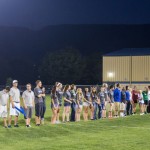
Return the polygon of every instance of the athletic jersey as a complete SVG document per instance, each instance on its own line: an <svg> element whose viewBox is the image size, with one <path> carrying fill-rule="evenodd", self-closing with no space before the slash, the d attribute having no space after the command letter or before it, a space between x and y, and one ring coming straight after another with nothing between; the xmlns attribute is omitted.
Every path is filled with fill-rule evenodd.
<svg viewBox="0 0 150 150"><path fill-rule="evenodd" d="M57 94L55 93L56 94L51 94L51 99L53 99L53 103L52 102L51 100L51 104L54 104L52 103L57 104L59 103Z"/></svg>
<svg viewBox="0 0 150 150"><path fill-rule="evenodd" d="M56 92L58 99L59 103L62 104L63 94L63 90L62 92L59 88Z"/></svg>
<svg viewBox="0 0 150 150"><path fill-rule="evenodd" d="M29 91L27 90L23 92L22 97L26 106L33 106L34 95L33 91Z"/></svg>
<svg viewBox="0 0 150 150"><path fill-rule="evenodd" d="M138 99L138 92L134 90L132 92L132 99L133 101L137 101Z"/></svg>
<svg viewBox="0 0 150 150"><path fill-rule="evenodd" d="M0 91L0 105L5 106L7 105L9 98L9 94L4 91Z"/></svg>
<svg viewBox="0 0 150 150"><path fill-rule="evenodd" d="M79 105L82 105L83 104L83 99L84 97L83 97L83 94L78 94L76 95L76 99L79 102ZM77 103L78 104L78 103Z"/></svg>
<svg viewBox="0 0 150 150"><path fill-rule="evenodd" d="M92 94L94 93L91 93L91 97L92 101L93 102L97 101L97 97L98 98L96 93Z"/></svg>
<svg viewBox="0 0 150 150"><path fill-rule="evenodd" d="M145 101L148 101L148 92L144 91L142 92L143 96L143 100Z"/></svg>
<svg viewBox="0 0 150 150"><path fill-rule="evenodd" d="M84 97L89 103L91 99L91 95L90 92L85 92ZM85 100L84 99L84 101L85 101Z"/></svg>
<svg viewBox="0 0 150 150"><path fill-rule="evenodd" d="M117 102L121 102L121 92L117 87L114 91L114 101Z"/></svg>
<svg viewBox="0 0 150 150"><path fill-rule="evenodd" d="M104 98L106 98L105 93L106 92L99 92L98 95L99 100L100 98L100 103L103 104L104 104L106 99Z"/></svg>
<svg viewBox="0 0 150 150"><path fill-rule="evenodd" d="M110 98L110 102L113 103L114 103L114 92L115 91L111 90L109 91L108 92L108 97Z"/></svg>
<svg viewBox="0 0 150 150"><path fill-rule="evenodd" d="M20 90L17 88L12 87L10 90L9 94L12 98L12 101L18 103L20 103Z"/></svg>

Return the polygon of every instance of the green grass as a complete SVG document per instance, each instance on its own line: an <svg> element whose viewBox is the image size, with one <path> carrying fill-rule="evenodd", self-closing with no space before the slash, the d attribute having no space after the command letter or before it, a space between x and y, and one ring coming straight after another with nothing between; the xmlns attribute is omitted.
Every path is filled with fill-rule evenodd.
<svg viewBox="0 0 150 150"><path fill-rule="evenodd" d="M51 99L47 98L47 109L46 116L45 125L39 127L35 127L33 118L32 123L32 128L25 128L25 124L22 116L20 117L19 122L20 128L4 129L2 126L2 122L1 120L0 135L0 149L7 150L12 150L16 149L25 150L39 150L44 149L51 150L49 149L56 150L62 149L69 150L78 150L82 149L91 150L131 150L139 150L143 149L145 150L149 150L149 142L150 134L149 136L150 128L150 115L141 116L137 115L129 117L109 120L108 119L95 121L90 121L86 122L82 121L78 123L70 123L55 125L51 125L50 122L51 110L49 106L50 100Z"/></svg>

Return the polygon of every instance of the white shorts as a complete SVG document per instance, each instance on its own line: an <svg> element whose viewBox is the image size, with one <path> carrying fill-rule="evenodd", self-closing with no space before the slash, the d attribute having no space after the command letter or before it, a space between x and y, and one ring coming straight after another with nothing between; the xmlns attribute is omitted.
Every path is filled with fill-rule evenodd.
<svg viewBox="0 0 150 150"><path fill-rule="evenodd" d="M126 104L122 103L120 105L120 110L125 110L125 105Z"/></svg>
<svg viewBox="0 0 150 150"><path fill-rule="evenodd" d="M87 102L83 102L83 106L87 106L87 107L91 105Z"/></svg>
<svg viewBox="0 0 150 150"><path fill-rule="evenodd" d="M76 109L80 109L78 108L82 109L83 107L83 105L79 105L79 108L78 105L76 105Z"/></svg>
<svg viewBox="0 0 150 150"><path fill-rule="evenodd" d="M139 104L144 104L144 100L139 100Z"/></svg>
<svg viewBox="0 0 150 150"><path fill-rule="evenodd" d="M6 106L2 106L1 104L0 109L0 117L2 118L6 118L7 116L7 104Z"/></svg>
<svg viewBox="0 0 150 150"><path fill-rule="evenodd" d="M12 104L10 102L10 116L19 116L20 113L17 109L13 108L12 109ZM14 101L14 105L19 108L20 108L20 103L15 103Z"/></svg>

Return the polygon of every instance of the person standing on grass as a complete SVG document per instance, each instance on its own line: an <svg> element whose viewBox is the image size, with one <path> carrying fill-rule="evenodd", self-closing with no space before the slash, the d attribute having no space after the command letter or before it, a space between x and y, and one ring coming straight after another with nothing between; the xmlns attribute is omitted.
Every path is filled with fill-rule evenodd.
<svg viewBox="0 0 150 150"><path fill-rule="evenodd" d="M106 108L105 103L106 105L105 100L106 96L105 95L105 88L103 87L101 87L100 92L98 94L99 102L98 107L99 105L99 114L101 111L100 117L101 115L102 120L104 118L106 118Z"/></svg>
<svg viewBox="0 0 150 150"><path fill-rule="evenodd" d="M108 92L108 84L106 83L103 84L105 96L105 110L106 112L107 105L109 101Z"/></svg>
<svg viewBox="0 0 150 150"><path fill-rule="evenodd" d="M45 97L45 93L44 95L43 92L41 88L42 86L42 82L39 80L36 81L36 86L34 90L35 100L35 118L36 126L40 126L41 124L41 117L43 113L43 97Z"/></svg>
<svg viewBox="0 0 150 150"><path fill-rule="evenodd" d="M135 85L132 91L132 104L133 114L136 114L136 108L138 101L138 94L137 87Z"/></svg>
<svg viewBox="0 0 150 150"><path fill-rule="evenodd" d="M130 91L128 86L126 86L126 115L130 115L131 102L131 98Z"/></svg>
<svg viewBox="0 0 150 150"><path fill-rule="evenodd" d="M84 95L83 109L83 115L84 121L88 121L88 109L89 109L91 104L92 104L91 100L91 96L88 88L85 88Z"/></svg>
<svg viewBox="0 0 150 150"><path fill-rule="evenodd" d="M112 85L111 84L110 89L108 92L109 102L110 105L108 117L111 118L113 118L113 114L112 113L114 109L114 86Z"/></svg>
<svg viewBox="0 0 150 150"><path fill-rule="evenodd" d="M62 86L63 88L62 83L58 82L55 83L56 87L56 93L58 98L59 104L58 112L57 115L57 119L56 123L60 123L60 114L62 103L63 97L63 93Z"/></svg>
<svg viewBox="0 0 150 150"><path fill-rule="evenodd" d="M90 120L97 120L97 113L98 103L99 105L98 100L98 95L97 94L96 87L92 87L91 95L92 105L92 119Z"/></svg>
<svg viewBox="0 0 150 150"><path fill-rule="evenodd" d="M80 120L82 110L83 106L83 102L84 98L83 93L81 88L79 88L77 89L76 98L76 121L79 122Z"/></svg>
<svg viewBox="0 0 150 150"><path fill-rule="evenodd" d="M10 110L9 123L8 128L11 128L12 116L15 116L14 123L14 127L19 127L18 123L18 119L20 112L15 109L15 107L20 108L20 90L18 88L18 81L16 80L14 80L12 84L13 84L12 88L10 90L10 94L9 92L10 98Z"/></svg>
<svg viewBox="0 0 150 150"><path fill-rule="evenodd" d="M126 97L126 91L125 87L123 87L121 93L121 98L120 111L120 117L124 117L125 115L125 111Z"/></svg>
<svg viewBox="0 0 150 150"><path fill-rule="evenodd" d="M143 92L142 91L144 103L144 110L145 114L147 114L147 110L148 102L148 88L146 86Z"/></svg>
<svg viewBox="0 0 150 150"><path fill-rule="evenodd" d="M140 89L138 96L139 105L140 111L140 115L144 115L144 103L142 91Z"/></svg>
<svg viewBox="0 0 150 150"><path fill-rule="evenodd" d="M73 83L71 86L71 91L70 89L72 103L71 104L71 114L70 121L72 122L76 121L76 87Z"/></svg>
<svg viewBox="0 0 150 150"><path fill-rule="evenodd" d="M64 89L64 108L62 118L62 120L65 124L65 119L66 117L66 121L69 122L70 121L69 118L70 110L72 101L71 96L70 89L70 85L66 85Z"/></svg>
<svg viewBox="0 0 150 150"><path fill-rule="evenodd" d="M2 91L0 91L0 117L4 118L3 119L4 124L4 128L7 128L7 111L8 107L9 95L10 88L8 87L4 87L6 88Z"/></svg>
<svg viewBox="0 0 150 150"><path fill-rule="evenodd" d="M34 97L35 99L33 91L31 89L31 85L29 82L26 86L27 90L23 92L22 96L23 100L23 103L25 111L26 117L25 116L26 122L26 127L28 127L26 128L31 127L30 122L32 117L34 104Z"/></svg>
<svg viewBox="0 0 150 150"><path fill-rule="evenodd" d="M41 123L44 124L44 118L46 110L46 96L41 97L43 98L43 112L41 118ZM41 93L45 95L45 87L43 87L41 88L43 93Z"/></svg>
<svg viewBox="0 0 150 150"><path fill-rule="evenodd" d="M52 111L53 115L52 113L51 123L54 124L56 123L58 112L59 106L59 102L56 90L56 88L58 87L54 86L51 93L51 107Z"/></svg>
<svg viewBox="0 0 150 150"><path fill-rule="evenodd" d="M120 109L121 96L120 85L121 84L117 83L116 88L114 91L114 103L115 101L114 105L115 109L114 114L116 118L119 117L119 107Z"/></svg>

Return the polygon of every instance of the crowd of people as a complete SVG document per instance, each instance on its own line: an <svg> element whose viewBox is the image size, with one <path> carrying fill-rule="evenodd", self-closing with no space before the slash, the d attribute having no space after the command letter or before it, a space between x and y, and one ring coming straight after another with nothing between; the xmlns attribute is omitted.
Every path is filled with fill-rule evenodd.
<svg viewBox="0 0 150 150"><path fill-rule="evenodd" d="M83 112L83 121L102 119L107 118L113 118L124 117L130 115L135 115L136 113L137 103L139 106L141 116L147 113L149 103L150 99L150 86L146 87L142 92L142 90L138 90L136 86L133 89L128 86L121 88L120 84L112 85L108 86L105 82L99 89L97 87L85 88L86 89L76 88L75 84L63 86L60 82L56 82L51 91L50 95L51 99L50 106L52 111L51 122L53 124L63 123L70 122L76 122L80 121L82 112ZM11 128L12 117L14 116L14 127L19 127L18 122L18 118L21 111L19 111L20 107L21 98L22 96L22 101L26 126L27 128L31 127L30 122L33 115L33 108L35 108L35 122L37 127L44 123L44 115L46 111L46 100L45 89L42 85L42 82L39 80L36 81L36 86L32 92L32 87L30 83L26 84L26 89L21 96L18 87L18 81L14 80L11 88L7 87L2 91L0 91L0 115L3 119L5 128ZM62 119L59 117L62 116ZM62 113L62 115L59 114Z"/></svg>

